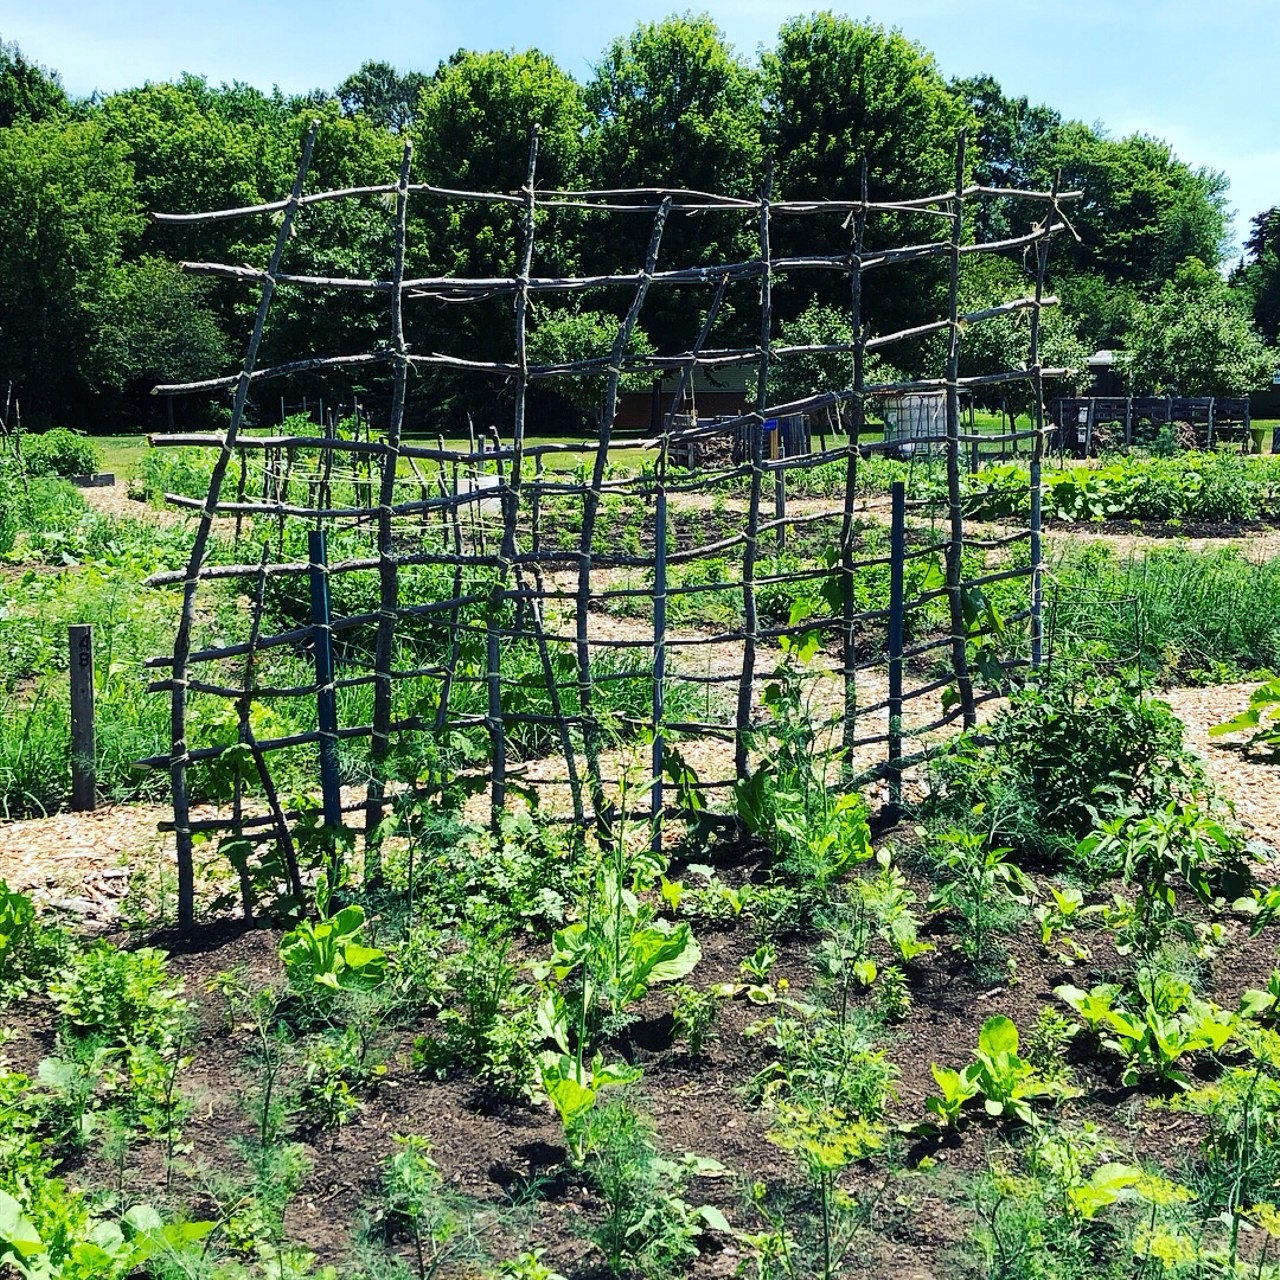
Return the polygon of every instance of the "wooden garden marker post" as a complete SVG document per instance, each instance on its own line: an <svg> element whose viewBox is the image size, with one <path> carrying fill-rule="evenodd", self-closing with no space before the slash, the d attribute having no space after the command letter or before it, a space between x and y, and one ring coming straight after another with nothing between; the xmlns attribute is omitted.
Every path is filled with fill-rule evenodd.
<svg viewBox="0 0 1280 1280"><path fill-rule="evenodd" d="M91 625L79 624L69 626L71 724L72 810L78 812L92 812L95 808L96 798L93 647Z"/></svg>

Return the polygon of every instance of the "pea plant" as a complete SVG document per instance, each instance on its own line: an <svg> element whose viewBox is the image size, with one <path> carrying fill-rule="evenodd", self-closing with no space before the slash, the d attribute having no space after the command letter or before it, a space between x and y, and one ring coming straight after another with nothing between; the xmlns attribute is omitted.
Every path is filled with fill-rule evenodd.
<svg viewBox="0 0 1280 1280"><path fill-rule="evenodd" d="M939 882L929 901L930 908L956 911L962 922L960 949L971 964L979 964L987 957L992 933L1007 925L1010 907L1025 906L1035 894L1034 882L1008 857L1012 851L1009 847L992 847L985 833L950 829L939 835Z"/></svg>

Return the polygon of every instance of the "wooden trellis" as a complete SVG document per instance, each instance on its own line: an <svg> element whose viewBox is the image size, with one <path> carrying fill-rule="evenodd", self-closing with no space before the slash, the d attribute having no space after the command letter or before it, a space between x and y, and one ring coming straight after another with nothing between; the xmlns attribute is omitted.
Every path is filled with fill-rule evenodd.
<svg viewBox="0 0 1280 1280"><path fill-rule="evenodd" d="M643 656L652 704L624 722L653 734L651 792L655 815L664 812L664 755L673 737L715 737L732 742L732 777L705 779L706 792L748 775L767 656L783 637L816 630L824 639L843 689L830 728L851 782L855 752L882 751L878 770L895 780L904 766L903 705L949 684L958 702L917 734L973 719L982 698L969 669L969 647L980 634L965 616L966 593L1002 578L1026 578L1029 645L1017 661L1041 661L1040 463L1045 429L1043 379L1066 371L1040 368L1039 339L1049 238L1068 225L1060 207L1077 193L1012 191L964 184L964 138L958 139L954 189L919 199L875 202L866 193L840 202L774 199L769 181L755 200L683 190L558 191L537 188L537 137L518 193L455 191L412 182L412 147L406 144L397 182L368 188L305 193L316 125L310 130L290 196L266 206L154 217L185 224L277 213L281 222L267 268L184 262L185 270L237 280L261 291L253 328L238 374L156 389L159 394L232 392L231 420L224 432L153 436L155 446L197 446L214 451L205 498L169 497L198 515L187 567L152 580L183 591L173 652L150 661L171 699L171 751L150 763L170 770L178 862L180 923L189 928L194 912L193 836L221 829L275 844L295 888L300 869L271 765L276 754L304 750L333 761L339 744L366 743L364 798L342 806L372 832L386 813L399 745L461 733L488 737L486 779L495 815L508 803L516 737L537 733L563 761L565 785L575 822L598 820L609 812L608 726L606 655ZM860 457L892 446L864 438L865 409L877 395L933 390L946 395L944 494L933 529L894 539L887 556L863 549L857 504ZM962 427L960 390L1020 380L1031 383L1035 425L981 443L1029 442L1031 518L1027 526L970 546L1027 548L1021 563L965 576L961 469L975 435ZM518 271L481 278L410 277L405 257L409 204L502 203L518 211ZM359 355L309 354L270 368L256 361L274 293L278 287L371 293L388 299L388 342ZM390 410L377 429L347 437L327 428L305 436L246 428L251 387L304 372L357 373L391 370ZM394 264L385 280L289 275L284 266L297 213L315 202L394 196ZM633 273L565 278L536 275L538 214L567 209L652 220L645 263ZM512 411L505 427L457 448L403 438L411 376L430 369L474 373L510 384ZM405 308L440 300L463 304L500 295L512 299L512 359L499 363L411 350L405 336ZM533 299L630 291L610 354L557 365L532 365L527 351ZM530 442L528 389L542 380L603 378L603 409L589 467L572 474L546 465L576 446ZM848 281L853 341L799 346L774 339L773 283L801 272L835 273ZM864 294L880 268L933 258L948 264L948 314L891 334L871 335L864 324ZM680 383L639 474L615 474L613 426L625 375L674 373ZM662 263L666 223L685 214L750 219L758 249L748 260L695 267ZM702 326L691 348L673 355L630 355L630 339L653 289L702 289ZM1024 251L1035 268L1027 297L965 316L958 308L960 261L970 253ZM367 579L372 606L265 634L265 593L321 576L326 587ZM236 748L260 786L268 814L245 816L238 800L231 818L192 822L191 776ZM1030 318L1026 366L974 379L958 376L964 327L1023 310ZM751 410L713 426L675 413L693 369L754 366L757 384ZM671 604L711 588L672 579L685 566L712 556L734 562L734 573L712 587L741 601L740 621L709 633L670 626ZM373 691L367 719L276 735L255 730L255 707ZM947 356L939 377L884 386L865 382L866 354L935 333L944 336ZM814 353L849 357L848 387L773 405L768 392L771 364ZM770 419L815 412L847 405L850 435L795 456L766 457L763 426ZM202 585L220 580L238 581L252 598L240 640L198 650L194 641ZM690 496L745 492L744 528L672 544L668 519ZM774 252L775 220L834 215L848 220L847 252L784 256ZM986 198L1026 200L1037 218L1025 233L994 244L965 242L965 205ZM839 583L839 606L796 622L762 619L761 594L823 577ZM759 343L717 348L713 340L728 288L747 281L759 288ZM751 446L745 459L687 473L669 464L674 448L745 425ZM358 637L368 641L318 678L270 684L265 662ZM920 244L864 249L868 221L888 213L935 220L944 234ZM843 468L842 495L822 510L787 509L787 478L833 464ZM652 629L629 636L592 634L593 608L639 597L651 602ZM222 700L236 709L236 742L190 743L192 698ZM640 548L601 544L604 504L653 511ZM705 691L728 686L723 713L672 721L668 697L680 683ZM768 549L788 538L823 539L834 552L829 568L768 563ZM292 553L294 530L359 531L363 554L346 542L337 557ZM853 590L858 573L889 563L899 599L861 608ZM542 710L520 710L507 666L518 649L541 680ZM945 599L950 626L904 647L902 617ZM938 557L946 581L908 597L901 590L903 564L922 555ZM889 673L889 696L859 704L859 677L876 667ZM732 670L700 671L697 656L739 647ZM573 510L576 538L549 538L548 513ZM233 518L237 549L251 528L257 555L223 553L226 518ZM904 688L904 673L932 654L946 670ZM889 646L862 645L865 634L889 625ZM436 640L425 656L408 641L426 628ZM429 600L415 597L425 573L440 587ZM888 731L867 720L888 711Z"/></svg>

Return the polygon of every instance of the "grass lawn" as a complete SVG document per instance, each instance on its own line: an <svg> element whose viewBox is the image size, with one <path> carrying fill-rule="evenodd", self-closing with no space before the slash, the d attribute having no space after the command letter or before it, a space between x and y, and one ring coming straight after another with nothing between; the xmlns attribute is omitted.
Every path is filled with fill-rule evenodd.
<svg viewBox="0 0 1280 1280"><path fill-rule="evenodd" d="M147 434L96 436L92 438L102 454L101 471L113 472L119 480L126 482L134 476L148 447Z"/></svg>
<svg viewBox="0 0 1280 1280"><path fill-rule="evenodd" d="M96 436L94 440L102 452L102 470L115 473L120 480L126 482L136 474L148 446L146 433ZM565 452L546 455L545 466L550 470L571 470L580 462L590 462L594 457L594 449L590 441L576 441L577 447ZM611 462L635 468L654 456L652 451L640 448L623 448L611 450ZM976 411L972 420L978 431L996 433L1002 428L1000 414ZM1280 424L1280 420L1258 419L1253 422L1254 429L1264 429L1262 453L1271 453L1273 433ZM528 446L560 442L557 437L531 436L527 438ZM445 444L447 448L463 451L469 446L465 439L446 439ZM411 443L434 446L438 437L405 437ZM1018 429L1029 429L1032 421L1025 415L1020 415L1017 421ZM871 442L879 435L873 427L863 434L863 442Z"/></svg>

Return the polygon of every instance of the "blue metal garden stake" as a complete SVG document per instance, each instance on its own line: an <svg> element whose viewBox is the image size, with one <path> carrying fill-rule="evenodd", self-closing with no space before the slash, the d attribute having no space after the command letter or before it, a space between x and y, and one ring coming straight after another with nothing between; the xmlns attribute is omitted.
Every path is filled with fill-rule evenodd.
<svg viewBox="0 0 1280 1280"><path fill-rule="evenodd" d="M667 580L667 497L665 472L666 445L659 460L655 509L655 559L653 597L654 625L652 705L653 727L651 796L652 812L652 848L659 853L661 848L664 801L663 773L665 768L663 720L665 715L666 632Z"/></svg>
<svg viewBox="0 0 1280 1280"><path fill-rule="evenodd" d="M887 778L889 787L890 806L896 811L901 805L904 618L905 611L904 566L906 550L905 501L905 484L899 481L892 484L890 582L888 652L888 707L889 717Z"/></svg>
<svg viewBox="0 0 1280 1280"><path fill-rule="evenodd" d="M315 660L323 822L332 840L342 825L342 811L338 748L338 730L334 668L331 603L327 562L326 532L320 528L309 531L309 564L312 632ZM337 880L331 873L331 888ZM336 864L330 871L337 872Z"/></svg>

